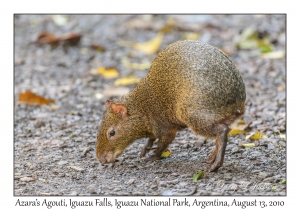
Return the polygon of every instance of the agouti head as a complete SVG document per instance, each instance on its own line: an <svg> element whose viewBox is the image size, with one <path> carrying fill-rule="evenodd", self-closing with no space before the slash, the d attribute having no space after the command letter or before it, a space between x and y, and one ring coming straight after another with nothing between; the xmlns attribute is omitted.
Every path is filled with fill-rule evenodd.
<svg viewBox="0 0 300 210"><path fill-rule="evenodd" d="M107 100L105 104L106 108L98 133L97 137L96 150L96 155L100 163L104 164L107 163L114 162L117 157L124 151L126 147L138 139L147 136L143 125L143 121L140 116L129 112L125 104L120 103L116 103L113 101Z"/></svg>

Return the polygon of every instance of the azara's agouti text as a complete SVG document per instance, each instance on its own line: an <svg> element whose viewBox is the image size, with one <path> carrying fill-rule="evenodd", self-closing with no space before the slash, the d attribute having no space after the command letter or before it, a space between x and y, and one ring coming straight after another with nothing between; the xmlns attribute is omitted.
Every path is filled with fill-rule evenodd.
<svg viewBox="0 0 300 210"><path fill-rule="evenodd" d="M209 139L215 139L217 145L206 161L211 165L208 171L217 171L222 166L228 137L229 125L238 118L244 114L246 96L244 83L241 75L232 60L219 49L199 41L178 41L166 47L154 60L146 77L142 79L133 91L116 101L107 100L105 104L106 108L97 136L96 149L96 155L101 164L113 162L127 147L135 141L142 138L149 138L139 156L143 158L151 148L155 140L158 139L157 146L154 155L147 160L155 160L160 159L162 154L174 139L177 131L188 127L195 133Z"/></svg>

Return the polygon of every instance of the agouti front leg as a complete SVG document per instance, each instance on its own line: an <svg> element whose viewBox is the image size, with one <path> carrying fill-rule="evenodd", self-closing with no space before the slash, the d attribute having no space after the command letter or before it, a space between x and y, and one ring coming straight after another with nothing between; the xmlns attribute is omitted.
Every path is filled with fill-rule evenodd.
<svg viewBox="0 0 300 210"><path fill-rule="evenodd" d="M145 157L145 156L151 149L153 144L156 139L157 138L149 138L143 148L140 155L140 158Z"/></svg>
<svg viewBox="0 0 300 210"><path fill-rule="evenodd" d="M157 148L154 155L146 159L148 161L152 161L161 159L161 156L163 152L167 149L169 144L173 141L176 135L177 130L172 130L171 132L167 134L162 136L159 140L157 144Z"/></svg>
<svg viewBox="0 0 300 210"><path fill-rule="evenodd" d="M209 159L214 159L214 161L212 165L208 171L210 172L215 171L217 171L223 164L226 146L227 146L228 136L229 129L227 125L223 124L218 124L220 125L217 125L215 129L216 129L217 136L216 141L216 147L215 151L213 151Z"/></svg>

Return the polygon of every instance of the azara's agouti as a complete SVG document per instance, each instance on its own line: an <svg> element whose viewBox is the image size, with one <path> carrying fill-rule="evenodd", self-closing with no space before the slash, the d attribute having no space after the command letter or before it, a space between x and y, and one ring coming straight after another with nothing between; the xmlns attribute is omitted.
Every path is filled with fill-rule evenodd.
<svg viewBox="0 0 300 210"><path fill-rule="evenodd" d="M159 138L155 154L147 160L157 160L174 139L177 131L188 127L197 134L208 138L216 140L216 147L209 157L206 162L212 164L208 171L217 171L222 166L228 137L229 125L244 113L246 95L244 82L234 63L219 49L199 41L177 41L164 49L154 60L146 77L142 79L133 91L115 102L107 100L105 104L106 108L97 136L96 153L98 159L102 164L113 162L130 144L139 139L147 137L148 139L139 157L144 157L151 148L155 140Z"/></svg>

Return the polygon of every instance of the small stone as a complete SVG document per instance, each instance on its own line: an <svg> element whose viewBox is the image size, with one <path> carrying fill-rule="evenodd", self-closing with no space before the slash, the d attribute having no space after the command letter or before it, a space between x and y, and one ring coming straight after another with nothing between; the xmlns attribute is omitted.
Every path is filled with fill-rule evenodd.
<svg viewBox="0 0 300 210"><path fill-rule="evenodd" d="M205 190L198 190L194 195L194 196L205 195L209 195L209 192Z"/></svg>
<svg viewBox="0 0 300 210"><path fill-rule="evenodd" d="M268 174L264 172L260 172L257 177L259 180L263 180L263 179L267 178Z"/></svg>
<svg viewBox="0 0 300 210"><path fill-rule="evenodd" d="M175 194L170 190L166 190L162 192L161 195L164 196L171 196Z"/></svg>
<svg viewBox="0 0 300 210"><path fill-rule="evenodd" d="M113 191L121 191L122 189L123 188L117 187L113 189L115 190Z"/></svg>
<svg viewBox="0 0 300 210"><path fill-rule="evenodd" d="M225 173L227 174L224 174L224 178L226 181L231 180L232 180L233 175L229 173Z"/></svg>
<svg viewBox="0 0 300 210"><path fill-rule="evenodd" d="M63 165L68 164L68 161L61 161L56 164L58 165Z"/></svg>
<svg viewBox="0 0 300 210"><path fill-rule="evenodd" d="M213 196L219 196L225 194L221 192L211 192L210 195Z"/></svg>
<svg viewBox="0 0 300 210"><path fill-rule="evenodd" d="M164 181L160 181L158 185L161 187L167 187L167 183Z"/></svg>
<svg viewBox="0 0 300 210"><path fill-rule="evenodd" d="M28 182L36 180L31 177L23 177L19 179L21 180L19 181L26 182Z"/></svg>
<svg viewBox="0 0 300 210"><path fill-rule="evenodd" d="M80 172L84 171L84 169L77 166L70 166L70 168L74 169L76 171Z"/></svg>
<svg viewBox="0 0 300 210"><path fill-rule="evenodd" d="M173 179L175 180L167 181L168 184L176 184L180 181L177 179Z"/></svg>
<svg viewBox="0 0 300 210"><path fill-rule="evenodd" d="M87 155L85 154L92 150L94 149L91 147L85 147L83 150L82 155L81 153L81 157L85 157Z"/></svg>
<svg viewBox="0 0 300 210"><path fill-rule="evenodd" d="M133 192L132 195L137 196L142 196L146 194L144 192L136 191L137 192Z"/></svg>
<svg viewBox="0 0 300 210"><path fill-rule="evenodd" d="M179 186L184 187L188 185L188 183L186 182L181 182L180 181Z"/></svg>
<svg viewBox="0 0 300 210"><path fill-rule="evenodd" d="M97 194L97 193L95 189L95 185L91 185L87 187L88 190L90 194Z"/></svg>
<svg viewBox="0 0 300 210"><path fill-rule="evenodd" d="M188 152L181 152L183 153L179 153L178 156L180 157L184 157L188 156Z"/></svg>
<svg viewBox="0 0 300 210"><path fill-rule="evenodd" d="M45 122L39 119L36 119L34 122L34 126L35 128L39 128L43 126L45 126Z"/></svg>
<svg viewBox="0 0 300 210"><path fill-rule="evenodd" d="M126 183L129 185L133 184L135 181L135 179L131 179Z"/></svg>
<svg viewBox="0 0 300 210"><path fill-rule="evenodd" d="M239 151L240 149L240 147L233 147L231 151L233 153L235 153Z"/></svg>
<svg viewBox="0 0 300 210"><path fill-rule="evenodd" d="M47 118L48 117L48 113L39 113L34 116L31 118L36 119Z"/></svg>
<svg viewBox="0 0 300 210"><path fill-rule="evenodd" d="M202 139L198 140L197 139L194 143L194 144L196 147L200 147L204 144L204 140Z"/></svg>
<svg viewBox="0 0 300 210"><path fill-rule="evenodd" d="M275 145L274 147L273 143L269 143L268 145L268 149L271 150L275 149Z"/></svg>
<svg viewBox="0 0 300 210"><path fill-rule="evenodd" d="M74 191L73 191L69 194L67 195L70 196L77 196L78 194L78 192Z"/></svg>

